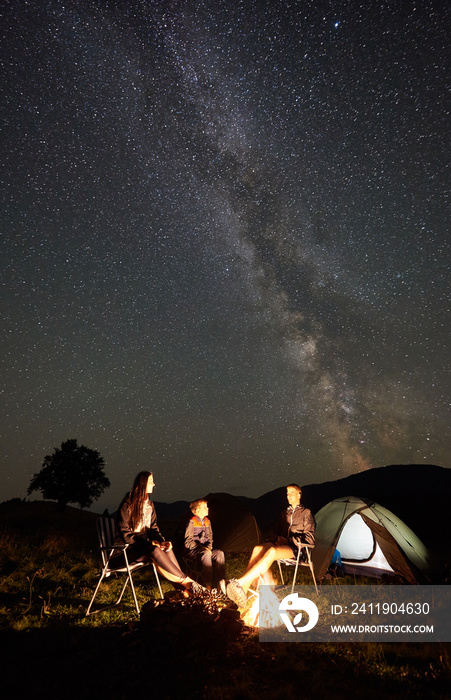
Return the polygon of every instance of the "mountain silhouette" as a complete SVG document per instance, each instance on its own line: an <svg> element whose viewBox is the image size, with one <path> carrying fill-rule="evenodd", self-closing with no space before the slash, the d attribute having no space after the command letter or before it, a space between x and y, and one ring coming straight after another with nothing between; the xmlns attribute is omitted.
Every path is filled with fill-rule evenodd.
<svg viewBox="0 0 451 700"><path fill-rule="evenodd" d="M302 503L315 514L330 501L343 496L356 496L374 501L392 511L404 521L431 550L444 547L449 548L449 522L448 511L450 506L451 488L451 470L433 465L414 465L393 465L366 470L338 480L318 484L302 485L301 479L297 480L302 486ZM264 533L274 522L275 517L286 505L286 490L285 485L256 499L244 499Z"/></svg>
<svg viewBox="0 0 451 700"><path fill-rule="evenodd" d="M315 514L330 501L342 496L356 496L374 501L392 511L406 523L430 550L450 550L449 539L449 522L448 511L450 506L451 486L451 469L433 465L413 465L393 465L375 468L360 472L338 480L316 484L302 485L302 476L294 473L291 481L299 483L302 487L302 503ZM275 523L280 512L287 506L286 495L286 484L255 499L246 497L240 497L255 517L262 532L267 534ZM159 519L180 519L188 508L188 502L180 501L173 504L155 503Z"/></svg>

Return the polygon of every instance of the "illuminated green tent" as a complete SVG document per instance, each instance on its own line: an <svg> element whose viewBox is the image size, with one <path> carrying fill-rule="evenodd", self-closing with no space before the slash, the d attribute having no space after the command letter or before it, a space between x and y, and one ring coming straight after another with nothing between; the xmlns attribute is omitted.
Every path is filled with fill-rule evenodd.
<svg viewBox="0 0 451 700"><path fill-rule="evenodd" d="M427 579L430 568L429 552L425 546L407 525L391 511L369 500L351 496L339 498L327 504L315 515L316 525L316 545L311 554L317 579L323 578L329 567L336 550L340 553L341 561L345 573L354 573L370 576L380 576L385 573L398 574L405 578L409 583L418 583Z"/></svg>

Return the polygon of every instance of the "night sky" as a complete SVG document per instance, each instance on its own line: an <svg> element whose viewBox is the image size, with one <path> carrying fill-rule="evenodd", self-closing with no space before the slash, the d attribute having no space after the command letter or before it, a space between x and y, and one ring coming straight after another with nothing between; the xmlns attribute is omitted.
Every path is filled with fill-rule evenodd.
<svg viewBox="0 0 451 700"><path fill-rule="evenodd" d="M1 4L1 52L4 71L2 163L2 421L0 499L24 497L32 475L40 470L44 457L71 437L102 454L112 486L93 508L115 507L140 469L154 469L157 501L189 500L215 490L255 497L289 482L318 483L386 464L449 464L449 249L447 244L449 135L448 58L450 19L445 1L203 0L12 0Z"/></svg>

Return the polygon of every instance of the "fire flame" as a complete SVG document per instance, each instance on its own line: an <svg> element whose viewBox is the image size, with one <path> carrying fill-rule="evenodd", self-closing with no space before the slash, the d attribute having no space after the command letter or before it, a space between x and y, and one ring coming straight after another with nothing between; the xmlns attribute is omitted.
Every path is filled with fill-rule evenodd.
<svg viewBox="0 0 451 700"><path fill-rule="evenodd" d="M242 614L242 618L245 624L250 627L271 628L279 626L282 624L279 612L279 600L274 591L268 590L265 591L264 602L264 608L259 612L260 599L259 592L251 591L253 599L249 608Z"/></svg>

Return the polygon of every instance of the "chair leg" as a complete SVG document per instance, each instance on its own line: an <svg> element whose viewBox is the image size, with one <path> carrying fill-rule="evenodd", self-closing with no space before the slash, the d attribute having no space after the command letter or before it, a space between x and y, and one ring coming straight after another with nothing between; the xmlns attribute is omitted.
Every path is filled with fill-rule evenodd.
<svg viewBox="0 0 451 700"><path fill-rule="evenodd" d="M127 571L122 573L126 573L126 578L120 593L119 597L116 602L93 612L92 607L99 590L101 584L105 577L111 572L108 568L108 562L103 568L94 592L87 609L86 616L105 610L113 605L114 606L119 605L122 599L128 584L130 584L132 594L136 610L138 615L140 614L140 610L132 577L132 572L129 565L126 553L124 552ZM159 577L155 564L153 562L153 569L161 598L164 598Z"/></svg>
<svg viewBox="0 0 451 700"><path fill-rule="evenodd" d="M296 560L294 574L291 589L291 593L293 593L297 577L299 566L309 566L310 571L317 595L318 595L318 588L310 552L310 548L305 547L307 562L301 562L300 559L301 550L305 548L300 547L298 551L298 556ZM279 571L282 584L284 586L284 579L281 564L279 560L278 563Z"/></svg>
<svg viewBox="0 0 451 700"><path fill-rule="evenodd" d="M106 571L105 567L102 571L98 582L93 595L90 602L87 610L86 615L87 616L91 614L91 609L99 589L102 582L105 576Z"/></svg>
<svg viewBox="0 0 451 700"><path fill-rule="evenodd" d="M129 582L129 580L128 575L126 578L120 594L119 597L116 602L115 605L119 605L122 599L126 588Z"/></svg>
<svg viewBox="0 0 451 700"><path fill-rule="evenodd" d="M314 572L313 564L312 562L309 548L306 548L308 565L310 569L313 580L315 587L317 595L318 595L318 589L316 579Z"/></svg>
<svg viewBox="0 0 451 700"><path fill-rule="evenodd" d="M279 559L277 562L278 564L279 572L281 580L281 584L284 585L284 579L282 571L282 569Z"/></svg>
<svg viewBox="0 0 451 700"><path fill-rule="evenodd" d="M130 583L131 588L135 605L138 615L140 614L140 611L134 587L130 571L127 575L124 585L121 590L119 597L116 602L100 609L92 612L91 611L92 606L99 590L100 586L102 582L105 577L105 570L102 572L93 595L90 602L87 610L86 617L95 612L100 612L107 609L112 606L116 606L119 605L123 597L126 587Z"/></svg>
<svg viewBox="0 0 451 700"><path fill-rule="evenodd" d="M136 594L132 578L131 570L130 569L126 550L124 550L124 555L126 564L128 581L129 581L136 609L138 616L140 615L140 609L138 603ZM120 601L127 584L127 580L126 582L118 602Z"/></svg>
<svg viewBox="0 0 451 700"><path fill-rule="evenodd" d="M296 580L299 566L300 556L301 551L301 547L298 547L298 553L296 561L295 570L293 578L291 593L293 593Z"/></svg>

